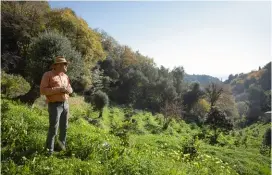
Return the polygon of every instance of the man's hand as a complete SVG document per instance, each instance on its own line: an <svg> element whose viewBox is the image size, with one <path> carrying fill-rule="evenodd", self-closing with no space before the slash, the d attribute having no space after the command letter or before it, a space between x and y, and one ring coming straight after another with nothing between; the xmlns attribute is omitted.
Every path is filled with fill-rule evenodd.
<svg viewBox="0 0 272 175"><path fill-rule="evenodd" d="M69 92L67 88L65 87L61 87L60 90L61 93L69 94Z"/></svg>

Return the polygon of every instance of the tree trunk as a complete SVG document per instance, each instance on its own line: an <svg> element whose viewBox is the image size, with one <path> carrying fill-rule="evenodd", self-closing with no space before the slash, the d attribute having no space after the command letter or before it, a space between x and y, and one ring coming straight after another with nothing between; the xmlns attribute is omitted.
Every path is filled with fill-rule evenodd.
<svg viewBox="0 0 272 175"><path fill-rule="evenodd" d="M40 95L39 88L39 86L35 85L33 86L32 86L29 92L24 95L20 96L16 98L15 99L27 104L32 105L35 101Z"/></svg>

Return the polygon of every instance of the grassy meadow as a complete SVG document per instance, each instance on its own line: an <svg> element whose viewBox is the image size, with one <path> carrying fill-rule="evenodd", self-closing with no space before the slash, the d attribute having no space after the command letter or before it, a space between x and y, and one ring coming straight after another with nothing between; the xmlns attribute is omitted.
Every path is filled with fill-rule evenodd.
<svg viewBox="0 0 272 175"><path fill-rule="evenodd" d="M208 174L225 175L244 174L253 175L270 174L270 157L259 154L264 132L272 125L258 123L242 130L234 130L228 135L220 135L218 144L214 145L209 144L208 139L211 132L203 129L194 124L187 124L182 120L173 120L167 129L163 131L163 116L160 114L153 115L147 112L127 108L115 107L104 108L103 118L98 119L98 112L93 111L91 106L83 101L83 97L78 96L70 98L70 114L67 141L67 151L56 151L53 156L48 157L44 149L48 126L48 117L46 105L43 98L38 99L33 106L27 106L18 102L2 99L1 104L2 119L1 134L1 144L2 174L85 174L136 174L189 175Z"/></svg>

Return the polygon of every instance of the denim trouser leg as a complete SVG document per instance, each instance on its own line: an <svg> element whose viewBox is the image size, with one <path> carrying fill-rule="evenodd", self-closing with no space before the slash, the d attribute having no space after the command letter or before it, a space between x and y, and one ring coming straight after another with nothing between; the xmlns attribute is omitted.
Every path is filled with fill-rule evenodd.
<svg viewBox="0 0 272 175"><path fill-rule="evenodd" d="M65 147L66 141L66 137L68 122L68 114L69 110L68 112L69 108L68 103L65 103L64 106L64 108L62 113L60 117L59 123L60 133L59 137L59 141L62 142L62 143Z"/></svg>
<svg viewBox="0 0 272 175"><path fill-rule="evenodd" d="M54 141L58 131L58 127L60 127L60 140L65 146L66 138L66 133L68 122L68 113L69 107L67 102L60 102L58 103L50 103L48 104L49 120L49 126L46 144L46 146L49 150L49 152L53 152L54 150Z"/></svg>

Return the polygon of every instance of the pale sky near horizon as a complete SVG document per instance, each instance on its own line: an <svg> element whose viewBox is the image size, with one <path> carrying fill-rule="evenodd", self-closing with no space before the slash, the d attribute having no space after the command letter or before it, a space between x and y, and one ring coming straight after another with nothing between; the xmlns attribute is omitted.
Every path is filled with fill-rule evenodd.
<svg viewBox="0 0 272 175"><path fill-rule="evenodd" d="M129 45L134 51L138 51L144 55L153 58L158 66L162 65L168 68L172 68L176 66L183 66L187 74L205 74L220 78L226 79L229 74L246 73L252 70L257 70L260 65L262 67L271 60L271 1L258 2L250 1L228 1L223 2L217 1L211 1L207 2L201 1L190 1L160 2L146 1L132 2L126 1L120 2L106 1L102 2L88 1L50 1L49 3L52 8L60 8L67 7L72 9L79 16L86 20L88 24L91 28L99 28L105 31L122 45Z"/></svg>

